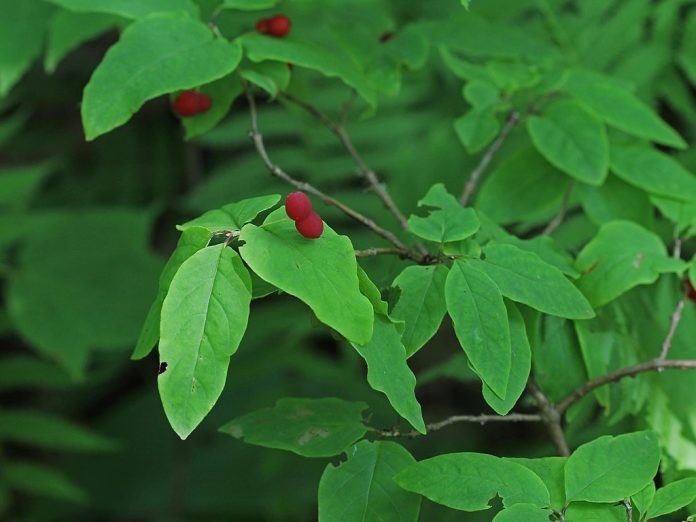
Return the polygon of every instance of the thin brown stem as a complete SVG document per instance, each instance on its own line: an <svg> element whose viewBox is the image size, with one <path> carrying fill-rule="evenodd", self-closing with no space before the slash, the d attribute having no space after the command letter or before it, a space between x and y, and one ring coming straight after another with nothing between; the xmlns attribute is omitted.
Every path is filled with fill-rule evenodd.
<svg viewBox="0 0 696 522"><path fill-rule="evenodd" d="M360 250L355 250L356 257L370 257L382 255L394 255L403 256L403 251L399 249L386 247L385 248L373 247L368 249Z"/></svg>
<svg viewBox="0 0 696 522"><path fill-rule="evenodd" d="M646 362L641 363L614 371L607 374L591 380L572 392L557 405L556 409L561 414L583 397L598 388L605 385L617 382L626 377L633 377L644 372L657 371L663 369L679 369L683 370L696 369L696 360L661 360L657 358Z"/></svg>
<svg viewBox="0 0 696 522"><path fill-rule="evenodd" d="M559 210L555 217L551 220L543 230L541 234L544 235L549 235L553 233L562 223L565 218L568 209L568 205L572 191L574 183L570 180L564 193Z"/></svg>
<svg viewBox="0 0 696 522"><path fill-rule="evenodd" d="M560 456L569 456L570 452L561 423L561 414L558 408L553 405L535 382L531 378L526 386L536 401L540 411L542 420L546 424L549 435L557 450Z"/></svg>
<svg viewBox="0 0 696 522"><path fill-rule="evenodd" d="M537 414L529 414L514 413L503 416L483 414L479 415L455 415L438 422L427 424L426 429L427 432L437 431L451 425L464 422L481 424L481 425L492 422L542 422L542 417ZM406 431L401 431L397 428L389 428L380 431L381 437L416 437L424 434L414 430Z"/></svg>
<svg viewBox="0 0 696 522"><path fill-rule="evenodd" d="M681 320L686 298L682 296L677 305L671 317L670 327L662 344L661 351L658 360L665 361L671 347L673 337Z"/></svg>
<svg viewBox="0 0 696 522"><path fill-rule="evenodd" d="M494 157L520 119L520 112L514 111L510 113L504 126L497 138L488 148L473 171L472 171L468 180L460 197L460 202L462 206L466 206L477 187L482 175Z"/></svg>
<svg viewBox="0 0 696 522"><path fill-rule="evenodd" d="M366 180L370 188L382 201L385 206L394 216L403 230L408 230L408 220L398 207L376 174L366 163L355 147L343 123L349 107L348 101L343 107L341 114L341 123L337 123L315 106L304 101L288 93L284 93L283 97L302 108L317 119L333 133L337 136L351 157L358 168L358 174ZM426 253L422 248L421 253Z"/></svg>
<svg viewBox="0 0 696 522"><path fill-rule="evenodd" d="M338 200L326 194L309 183L295 179L283 170L271 160L265 147L262 135L259 131L258 126L256 106L254 98L250 92L247 84L245 82L245 91L249 106L251 121L251 127L250 136L259 155L271 174L300 190L316 197L324 202L337 208L348 216L371 230L375 233L389 242L402 252L403 256L418 262L423 262L424 256L412 251L391 232L380 226L372 220Z"/></svg>

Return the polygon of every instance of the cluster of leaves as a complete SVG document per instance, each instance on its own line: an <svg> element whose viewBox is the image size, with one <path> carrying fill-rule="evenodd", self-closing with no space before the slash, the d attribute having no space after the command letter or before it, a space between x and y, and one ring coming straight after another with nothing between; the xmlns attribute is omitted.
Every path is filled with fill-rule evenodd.
<svg viewBox="0 0 696 522"><path fill-rule="evenodd" d="M643 374L573 395L586 381L663 356L695 360L696 310L684 299L682 279L696 280L693 241L696 227L696 158L686 142L696 137L692 85L696 83L696 13L686 0L594 2L501 1L461 6L435 1L381 44L379 36L393 30L399 7L369 0L324 9L314 2L283 3L294 31L282 40L254 33L254 21L277 8L275 0L236 1L28 0L5 4L0 51L0 96L6 96L47 46L43 66L50 72L81 44L115 28L120 36L90 73L79 105L84 135L89 142L126 124L149 100L195 87L212 97L212 110L183 122L185 136L210 149L235 148L236 157L192 190L184 205L203 214L178 226L181 236L155 287L159 261L146 246L152 215L131 210L27 211L26 204L55 166L51 162L1 173L3 219L21 222L0 235L14 266L6 290L8 320L25 341L76 379L84 378L91 351L120 350L134 341L142 318L147 316L132 358L145 358L156 345L160 358L159 395L171 427L184 440L212 413L247 336L265 303L293 296L367 365L367 381L418 434L428 434L409 360L451 325L462 350L432 375L477 382L482 400L500 417L525 404L530 379L541 395L539 419L560 430L559 415L575 450L569 456L526 459L475 453L445 453L417 462L403 444L379 439L408 431L379 429L364 416L368 404L333 398L287 398L227 422L220 431L254 445L287 450L305 457L345 456L344 463L326 466L318 486L320 520L418 520L422 497L456 510L482 511L497 494L504 503L494 520L616 520L653 518L673 513L696 499L696 410L686 398L696 389L696 372ZM283 184L259 175L264 165L246 140L249 118L242 112L225 119L244 92L262 92L284 104L260 109L260 128L271 142L272 173L299 185L279 168L298 174L327 203L335 202L314 185L345 203L323 213L330 225L316 242L301 238L279 205ZM391 174L387 187L399 206L413 210L393 244L402 258L356 260L356 246L378 251L375 223L392 223L378 200L357 199L347 177L352 157L374 191L382 190L350 141L346 155L299 114L303 107L323 121L325 109L341 114L328 128L344 138L351 92L355 95L348 128L371 167ZM35 411L2 410L0 441L58 449L109 449L105 439ZM0 495L8 488L80 500L80 492L63 477L33 463L3 462ZM5 357L1 372L31 375L22 385L41 386L42 360ZM367 229L346 236L338 233L344 208L369 216ZM459 117L452 118L452 97L433 101L433 81L455 91ZM22 111L2 122L9 137L22 123ZM394 152L396 142L412 144L408 151ZM264 145L254 127L256 149ZM147 297L157 296L146 315ZM40 254L60 251L57 260Z"/></svg>

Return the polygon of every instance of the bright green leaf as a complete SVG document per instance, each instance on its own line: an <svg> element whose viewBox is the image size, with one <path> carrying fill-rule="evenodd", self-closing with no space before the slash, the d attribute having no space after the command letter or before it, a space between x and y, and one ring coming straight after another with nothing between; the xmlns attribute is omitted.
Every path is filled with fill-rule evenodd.
<svg viewBox="0 0 696 522"><path fill-rule="evenodd" d="M463 240L473 235L481 226L474 210L470 208L463 208L453 196L447 192L443 184L439 183L432 186L424 198L418 202L419 207L434 208L427 217L422 217L413 215L409 217L408 223L412 233L424 239L441 243Z"/></svg>
<svg viewBox="0 0 696 522"><path fill-rule="evenodd" d="M306 457L328 457L341 453L363 436L368 430L362 422L362 413L368 406L361 402L349 402L334 398L309 399L285 398L277 401L275 407L262 409L234 419L219 429L221 431L250 444L290 451Z"/></svg>
<svg viewBox="0 0 696 522"><path fill-rule="evenodd" d="M279 0L224 0L221 7L227 9L235 9L247 11L264 10L272 8L279 3Z"/></svg>
<svg viewBox="0 0 696 522"><path fill-rule="evenodd" d="M198 17L198 7L190 0L100 0L98 3L91 0L47 0L68 10L80 13L103 13L121 16L125 18L131 18L136 19L159 13L165 13L178 11L186 14L192 17Z"/></svg>
<svg viewBox="0 0 696 522"><path fill-rule="evenodd" d="M691 504L696 498L696 477L690 477L670 483L656 491L652 502L647 512L646 518L655 518L672 513Z"/></svg>
<svg viewBox="0 0 696 522"><path fill-rule="evenodd" d="M641 145L621 146L613 145L611 151L611 168L614 173L628 183L657 196L663 196L682 201L696 201L696 176L671 157L654 149Z"/></svg>
<svg viewBox="0 0 696 522"><path fill-rule="evenodd" d="M394 475L409 465L415 463L415 459L399 444L392 442L369 442L363 440L346 450L348 460L337 466L327 465L319 483L318 500L319 522L402 522L417 521L422 497L403 490L393 481Z"/></svg>
<svg viewBox="0 0 696 522"><path fill-rule="evenodd" d="M641 490L637 493L631 496L630 500L634 508L638 510L641 514L645 515L654 498L656 490L655 484L652 480Z"/></svg>
<svg viewBox="0 0 696 522"><path fill-rule="evenodd" d="M555 267L546 263L534 253L526 251L509 244L492 244L484 248L485 260L472 262L492 279L504 296L514 301L522 303L547 314L574 319L586 319L594 316L594 312L582 293Z"/></svg>
<svg viewBox="0 0 696 522"><path fill-rule="evenodd" d="M609 146L604 125L595 117L577 104L568 101L555 103L545 110L542 116L533 116L526 122L532 141L539 152L553 165L581 182L597 186L602 184L608 173L609 159Z"/></svg>
<svg viewBox="0 0 696 522"><path fill-rule="evenodd" d="M651 481L657 472L660 456L657 437L653 432L645 431L615 436L603 436L581 446L568 458L565 469L565 483L566 497L568 501L608 502L616 502L637 493Z"/></svg>
<svg viewBox="0 0 696 522"><path fill-rule="evenodd" d="M446 311L445 293L444 291L448 270L443 264L433 266L412 266L405 268L393 282L393 286L398 287L400 291L399 298L391 314L393 318L405 321L405 327L402 340L409 357L420 349L438 330Z"/></svg>
<svg viewBox="0 0 696 522"><path fill-rule="evenodd" d="M510 331L511 345L511 367L509 377L504 396L500 397L491 390L487 384L483 383L483 396L492 409L502 416L509 413L525 389L529 377L531 366L531 351L523 318L515 304L508 301L506 305Z"/></svg>
<svg viewBox="0 0 696 522"><path fill-rule="evenodd" d="M483 382L499 397L505 397L511 370L511 340L506 308L500 291L494 282L484 273L465 261L455 261L446 280L445 293L448 311L453 321L456 335L472 366Z"/></svg>
<svg viewBox="0 0 696 522"><path fill-rule="evenodd" d="M562 510L566 503L564 485L564 469L567 459L564 457L546 457L542 458L511 458L505 459L522 465L529 469L539 476L547 488L550 494L550 506L558 511Z"/></svg>
<svg viewBox="0 0 696 522"><path fill-rule="evenodd" d="M549 504L549 493L540 478L534 473L522 465L490 455L477 453L453 453L441 455L421 461L408 467L395 476L395 480L402 488L422 495L437 503L463 511L478 511L490 508L489 500L497 494L502 497L504 506L508 507L521 503L544 507Z"/></svg>
<svg viewBox="0 0 696 522"><path fill-rule="evenodd" d="M371 338L374 312L369 300L360 292L357 274L357 265L352 244L348 238L337 234L326 225L322 237L312 240L304 238L296 231L294 222L285 216L285 209L280 209L268 216L264 224L260 226L249 224L243 226L240 239L246 243L240 248L240 254L253 271L263 279L306 303L314 312L319 320L336 330L350 341L365 345Z"/></svg>
<svg viewBox="0 0 696 522"><path fill-rule="evenodd" d="M198 227L193 227L184 231L178 242L177 247L168 260L160 275L157 295L149 310L139 336L131 358L135 360L141 359L147 356L160 339L160 330L161 308L175 274L186 260L201 249L207 246L212 234L208 230Z"/></svg>
<svg viewBox="0 0 696 522"><path fill-rule="evenodd" d="M629 221L613 221L603 225L597 235L583 249L576 259L576 268L583 274L578 283L579 287L595 307L605 304L637 285L654 283L661 273L679 271L686 267L684 263L669 256L665 245L658 236Z"/></svg>
<svg viewBox="0 0 696 522"><path fill-rule="evenodd" d="M181 438L185 439L210 411L219 397L225 384L229 359L237 350L247 325L251 295L251 280L240 258L232 249L221 244L200 250L184 261L174 276L162 306L159 350L161 363L167 363L166 370L158 376L158 385L165 412L173 428Z"/></svg>
<svg viewBox="0 0 696 522"><path fill-rule="evenodd" d="M199 217L176 227L183 231L193 227L201 227L206 229L211 233L223 231L230 231L241 230L243 225L252 221L262 212L271 208L277 204L281 198L278 194L254 197L226 205L219 209L209 211Z"/></svg>
<svg viewBox="0 0 696 522"><path fill-rule="evenodd" d="M406 362L407 355L396 327L385 315L375 315L374 332L370 342L363 346L353 343L354 347L367 363L368 369L367 379L371 387L385 394L396 411L407 420L421 433L426 432L420 406L415 395L416 379Z"/></svg>
<svg viewBox="0 0 696 522"><path fill-rule="evenodd" d="M170 14L149 17L134 23L125 29L119 41L110 48L85 87L81 108L83 124L87 140L91 140L127 122L134 113L147 101L158 96L179 90L193 88L209 83L230 74L241 60L241 47L214 36L206 24L183 15Z"/></svg>
<svg viewBox="0 0 696 522"><path fill-rule="evenodd" d="M493 518L493 522L549 522L550 511L547 510L534 505L535 504L520 503L502 510Z"/></svg>

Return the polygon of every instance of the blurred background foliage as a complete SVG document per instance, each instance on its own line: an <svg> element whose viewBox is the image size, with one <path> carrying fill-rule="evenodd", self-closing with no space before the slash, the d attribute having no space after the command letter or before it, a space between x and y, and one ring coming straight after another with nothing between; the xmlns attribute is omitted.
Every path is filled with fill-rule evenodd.
<svg viewBox="0 0 696 522"><path fill-rule="evenodd" d="M128 124L88 144L84 141L78 106L84 84L125 21L115 15L70 13L43 1L35 0L37 12L37 61L0 104L0 271L3 298L0 310L0 511L7 520L183 520L304 521L316 518L316 487L325 462L246 445L216 432L225 421L288 396L361 400L370 404L374 426L390 426L399 421L384 398L366 385L364 364L352 349L316 324L307 308L285 295L254 302L249 329L231 367L220 403L186 442L180 441L167 424L156 390L157 359L133 363L128 358L157 285L158 273L178 236L175 225L219 205L261 194L290 191L268 174L248 140L249 116L244 100L238 97L221 125L188 142L165 96L149 103ZM380 45L409 51L396 68L376 63L362 64L380 86L377 110L355 100L348 122L349 134L369 165L384 179L398 205L409 213L433 182L442 182L457 195L483 148L463 137L461 117L473 108L462 86L482 69L501 78L500 88L522 101L560 52L572 63L605 72L628 84L690 143L696 139L696 4L686 0L473 0L469 13L455 0L401 2L396 0L286 1L269 12L223 11L217 25L228 38L252 30L257 18L280 10L292 18L293 34L380 57ZM650 375L607 388L600 413L593 400L582 401L569 414L569 436L574 445L604 433L618 433L637 425L658 427L674 449L662 472L675 475L696 471L696 417L687 402L672 399L694 395L693 375ZM329 131L299 108L278 98L259 103L259 122L273 160L295 176L307 180L394 230L397 224L355 174L352 161ZM517 128L476 195L476 208L519 234L536 230L556 214L567 182L529 147L524 129ZM427 347L411 359L427 422L452 414L489 411L447 322ZM586 335L611 336L618 323L628 325L616 342L615 359L597 362L597 374L652 356L669 321L678 284L667 277L655 286L635 289L602 312L610 327ZM560 245L575 253L608 218L628 217L670 240L673 226L656 214L646 197L612 177L611 199L598 188L572 192L569 217L553 235ZM460 425L403 443L418 459L450 451L473 450L511 456L533 456L553 453L542 425ZM554 400L587 379L586 361L569 321L546 316L531 337L535 353L548 352L534 368L535 377ZM296 66L289 72L291 89L335 117L352 94L344 84ZM323 218L361 249L380 245L369 232L317 201ZM374 280L385 289L405 265L399 258L384 256L360 261ZM694 307L688 305L672 351L674 356L693 357L696 322ZM424 501L421 520L490 520L490 513L464 515ZM476 121L478 133L498 132L504 117L499 108ZM63 31L75 26L78 18L86 41L72 49ZM696 148L677 154L683 165L696 172ZM209 18L218 2L214 0L197 0L203 20ZM394 32L394 38L381 45L380 35Z"/></svg>

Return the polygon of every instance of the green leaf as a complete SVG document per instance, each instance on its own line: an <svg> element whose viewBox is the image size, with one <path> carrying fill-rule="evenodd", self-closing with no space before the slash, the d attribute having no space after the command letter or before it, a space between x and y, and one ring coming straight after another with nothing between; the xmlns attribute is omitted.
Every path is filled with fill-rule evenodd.
<svg viewBox="0 0 696 522"><path fill-rule="evenodd" d="M521 239L515 236L511 235L501 239L494 240L498 243L509 243L523 250L531 252L540 257L544 262L557 268L563 273L569 277L576 278L580 275L574 267L574 259L566 251L562 249L552 237L545 235L537 236L531 239Z"/></svg>
<svg viewBox="0 0 696 522"><path fill-rule="evenodd" d="M265 10L273 7L278 4L280 0L224 0L221 7L224 9L235 9L247 11Z"/></svg>
<svg viewBox="0 0 696 522"><path fill-rule="evenodd" d="M393 286L398 287L400 291L398 300L391 314L393 318L404 321L405 327L402 339L408 358L418 351L438 330L446 312L445 291L445 282L447 278L448 270L443 264L433 266L412 266L405 268L393 282Z"/></svg>
<svg viewBox="0 0 696 522"><path fill-rule="evenodd" d="M679 271L686 267L684 263L669 256L666 247L658 236L629 221L613 221L603 225L596 236L583 248L576 260L576 267L583 275L577 284L594 307L598 307L609 302L635 286L654 283L661 273Z"/></svg>
<svg viewBox="0 0 696 522"><path fill-rule="evenodd" d="M277 401L275 407L262 409L234 419L220 428L222 432L251 444L290 451L306 457L328 457L341 453L363 436L368 430L362 422L362 413L368 406L363 402L349 402L334 398L312 399L285 398Z"/></svg>
<svg viewBox="0 0 696 522"><path fill-rule="evenodd" d="M201 114L181 119L185 132L185 139L188 140L201 135L214 128L228 113L233 102L243 91L243 86L236 75L230 75L200 87L197 92L207 94L211 99L211 108L207 111Z"/></svg>
<svg viewBox="0 0 696 522"><path fill-rule="evenodd" d="M495 394L487 384L483 383L483 396L492 409L501 415L507 414L514 406L526 387L531 367L531 351L523 318L515 304L511 302L506 302L507 314L509 321L511 344L511 367L505 393L501 398Z"/></svg>
<svg viewBox="0 0 696 522"><path fill-rule="evenodd" d="M411 464L415 463L415 459L399 444L392 442L370 442L363 440L345 451L349 459L338 466L327 465L319 483L318 498L319 522L350 522L354 521L369 522L400 522L417 521L420 509L421 497L400 489L393 480L394 475Z"/></svg>
<svg viewBox="0 0 696 522"><path fill-rule="evenodd" d="M475 371L486 385L501 398L505 397L511 370L511 341L506 308L500 291L494 282L485 274L466 261L455 261L446 280L445 291L447 309L452 319L457 337Z"/></svg>
<svg viewBox="0 0 696 522"><path fill-rule="evenodd" d="M657 472L660 456L660 452L656 435L648 430L616 436L603 436L581 446L569 457L565 467L565 487L567 501L616 502L637 493L651 481Z"/></svg>
<svg viewBox="0 0 696 522"><path fill-rule="evenodd" d="M186 438L211 410L224 388L230 358L237 350L247 325L251 295L251 280L239 256L232 249L220 244L200 250L184 261L174 276L162 307L159 351L161 363L167 363L167 370L159 375L158 385L165 412L173 428L182 439Z"/></svg>
<svg viewBox="0 0 696 522"><path fill-rule="evenodd" d="M687 506L696 500L696 477L690 477L670 483L656 491L654 498L647 512L646 518L656 518L671 513Z"/></svg>
<svg viewBox="0 0 696 522"><path fill-rule="evenodd" d="M87 140L91 140L127 122L130 118L146 101L161 95L206 84L228 75L236 68L241 59L241 46L237 43L230 43L221 38L215 38L209 27L203 23L183 15L170 14L149 17L131 24L122 34L121 39L109 49L85 88L81 108L83 126Z"/></svg>
<svg viewBox="0 0 696 522"><path fill-rule="evenodd" d="M586 319L594 316L594 312L582 293L555 267L544 262L535 254L508 244L492 244L484 248L485 261L472 261L478 269L487 274L498 287L503 295L511 300L525 304L544 313L574 319Z"/></svg>
<svg viewBox="0 0 696 522"><path fill-rule="evenodd" d="M0 382L0 390L35 389L63 389L69 386L70 380L67 374L59 367L30 355L10 354L0 359L0 374L2 378Z"/></svg>
<svg viewBox="0 0 696 522"><path fill-rule="evenodd" d="M50 174L56 170L56 164L50 161L29 166L11 167L0 168L0 209L15 208L22 206L29 202L38 191L45 180Z"/></svg>
<svg viewBox="0 0 696 522"><path fill-rule="evenodd" d="M594 504L582 502L574 502L567 508L565 522L626 522L627 518L626 508L622 505L612 505Z"/></svg>
<svg viewBox="0 0 696 522"><path fill-rule="evenodd" d="M2 2L2 16L0 16L0 68L0 99L5 97L39 56L42 50L44 34L49 18L52 12L52 6L41 0L8 1Z"/></svg>
<svg viewBox="0 0 696 522"><path fill-rule="evenodd" d="M654 212L648 195L644 191L626 183L616 176L610 175L601 187L594 187L579 184L575 189L580 198L582 207L586 214L595 224L600 225L610 221L623 219L633 221L647 228L652 228L654 220L653 216Z"/></svg>
<svg viewBox="0 0 696 522"><path fill-rule="evenodd" d="M267 92L272 98L276 98L280 92L287 88L290 78L290 70L287 63L271 61L265 61L256 64L252 63L245 65L245 67L240 69L239 74L251 83L256 85Z"/></svg>
<svg viewBox="0 0 696 522"><path fill-rule="evenodd" d="M253 271L263 279L306 303L314 312L319 320L336 330L350 341L365 345L372 337L374 311L368 299L360 292L354 248L348 238L337 234L326 225L322 237L314 240L305 239L296 231L294 223L285 214L284 208L270 214L262 226L247 224L242 228L240 239L246 243L240 249L240 254Z"/></svg>
<svg viewBox="0 0 696 522"><path fill-rule="evenodd" d="M177 11L184 13L194 18L198 18L198 7L190 0L100 0L98 3L91 0L47 0L50 2L71 11L82 13L105 13L133 19L141 18L158 13L176 12Z"/></svg>
<svg viewBox="0 0 696 522"><path fill-rule="evenodd" d="M426 430L420 406L415 395L416 378L406 363L407 355L396 327L385 315L375 315L374 332L371 341L363 346L353 343L351 344L365 360L368 367L368 382L372 388L385 394L396 411L421 433L425 434Z"/></svg>
<svg viewBox="0 0 696 522"><path fill-rule="evenodd" d="M682 201L696 201L696 176L671 157L654 149L641 145L621 146L613 145L611 151L611 168L614 173L628 183L657 196L663 196Z"/></svg>
<svg viewBox="0 0 696 522"><path fill-rule="evenodd" d="M679 134L662 120L657 113L626 89L620 87L609 77L604 77L595 73L588 74L580 70L576 70L569 75L563 89L571 93L579 101L607 124L627 133L648 140L678 148L686 148L686 143Z"/></svg>
<svg viewBox="0 0 696 522"><path fill-rule="evenodd" d="M480 108L475 106L465 114L454 121L454 128L459 139L466 149L469 154L474 154L480 152L494 140L500 131L500 124L496 116L496 109L491 107Z"/></svg>
<svg viewBox="0 0 696 522"><path fill-rule="evenodd" d="M137 360L144 358L150 353L159 340L160 336L160 324L162 304L167 294L173 278L183 263L194 254L208 245L212 235L208 230L198 227L191 227L183 232L175 250L170 257L160 275L157 295L149 310L131 358Z"/></svg>
<svg viewBox="0 0 696 522"><path fill-rule="evenodd" d="M271 208L277 204L281 199L280 195L272 194L273 195L262 196L246 199L226 205L219 209L212 210L205 213L199 217L176 227L183 231L193 227L201 227L206 229L211 233L223 231L230 231L241 230L243 225L252 221L262 212Z"/></svg>
<svg viewBox="0 0 696 522"><path fill-rule="evenodd" d="M130 210L97 209L45 216L38 233L26 234L19 252L18 266L9 282L6 296L10 318L19 333L33 349L59 363L74 378L81 378L91 350L96 349L120 350L133 344L136 340L152 296L156 294L156 279L161 267L161 259L148 249L150 216Z"/></svg>
<svg viewBox="0 0 696 522"><path fill-rule="evenodd" d="M40 464L36 464L28 461L15 461L3 463L3 478L5 482L11 489L42 497L79 503L85 503L87 499L86 494L76 485L60 472Z"/></svg>
<svg viewBox="0 0 696 522"><path fill-rule="evenodd" d="M566 504L564 486L564 469L567 459L564 457L546 457L542 458L510 458L506 459L521 465L529 469L539 476L547 488L550 494L550 506L559 511L563 509Z"/></svg>
<svg viewBox="0 0 696 522"><path fill-rule="evenodd" d="M652 503L655 495L656 489L655 484L652 480L641 490L637 493L631 496L630 500L634 508L638 510L641 514L645 515L648 509Z"/></svg>
<svg viewBox="0 0 696 522"><path fill-rule="evenodd" d="M37 411L21 409L0 409L0 441L16 444L32 446L50 450L74 451L79 452L91 452L109 450L114 448L113 442L91 431L60 418Z"/></svg>
<svg viewBox="0 0 696 522"><path fill-rule="evenodd" d="M315 70L328 77L338 77L348 86L354 88L363 99L371 106L375 106L377 102L376 93L373 87L352 59L341 50L322 47L317 44L288 38L280 39L251 33L241 37L246 56L253 62L259 62L270 60L293 64L301 67Z"/></svg>
<svg viewBox="0 0 696 522"><path fill-rule="evenodd" d="M557 213L561 205L568 181L567 177L555 168L531 147L523 147L514 151L484 178L475 197L475 208L501 225L530 221L542 222L547 220Z"/></svg>
<svg viewBox="0 0 696 522"><path fill-rule="evenodd" d="M502 510L493 518L493 522L518 522L522 521L527 522L549 522L550 511L534 505L535 504L520 503Z"/></svg>
<svg viewBox="0 0 696 522"><path fill-rule="evenodd" d="M518 504L532 504L538 507L546 507L549 503L549 493L540 478L533 472L519 464L490 455L477 453L453 453L441 455L421 461L408 467L396 475L395 480L402 488L422 495L437 503L463 511L478 511L490 508L489 502L496 494L503 498L503 504L506 508Z"/></svg>
<svg viewBox="0 0 696 522"><path fill-rule="evenodd" d="M78 13L59 9L53 16L48 25L46 52L44 59L44 68L49 73L53 73L59 63L64 57L84 43L115 27L123 20L119 17L108 14L96 13Z"/></svg>
<svg viewBox="0 0 696 522"><path fill-rule="evenodd" d="M359 282L360 290L363 295L368 298L374 309L375 313L387 316L388 314L388 303L382 299L382 296L380 290L361 267L357 264L357 271Z"/></svg>
<svg viewBox="0 0 696 522"><path fill-rule="evenodd" d="M424 239L440 243L458 241L465 239L476 233L480 226L479 221L474 210L470 208L463 208L453 196L449 194L443 184L439 183L432 186L424 198L418 202L418 206L432 207L437 210L432 210L428 217L410 216L408 222L411 232Z"/></svg>
<svg viewBox="0 0 696 522"><path fill-rule="evenodd" d="M604 125L596 118L576 103L565 101L555 103L545 110L543 116L533 116L527 120L527 127L536 149L553 165L581 182L596 186L601 185L607 176L609 164L609 146Z"/></svg>

